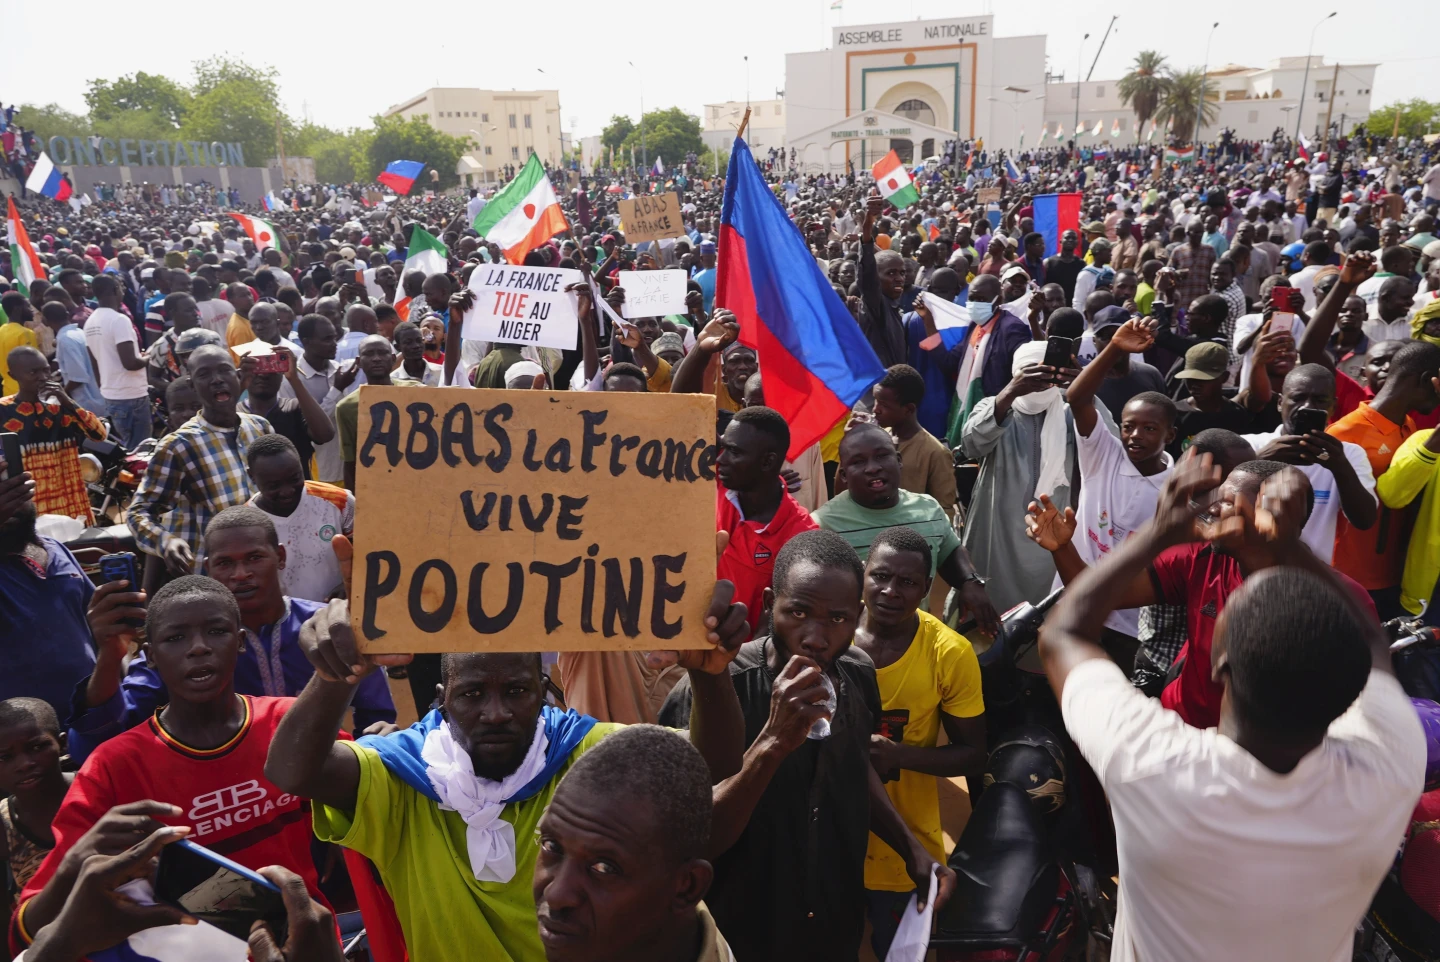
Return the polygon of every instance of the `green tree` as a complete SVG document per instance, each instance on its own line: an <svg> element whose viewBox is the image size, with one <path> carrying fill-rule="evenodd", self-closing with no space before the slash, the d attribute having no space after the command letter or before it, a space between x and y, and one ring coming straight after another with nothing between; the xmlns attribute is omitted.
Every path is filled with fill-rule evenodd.
<svg viewBox="0 0 1440 962"><path fill-rule="evenodd" d="M194 95L183 129L184 138L206 142L238 142L242 145L246 166L260 166L276 155L276 124L281 115L275 69L262 68L223 57L216 57L195 63Z"/></svg>
<svg viewBox="0 0 1440 962"><path fill-rule="evenodd" d="M133 75L121 77L113 81L90 79L85 98L93 122L124 120L135 111L152 112L165 121L173 131L182 128L192 97L189 90L167 77L139 72Z"/></svg>
<svg viewBox="0 0 1440 962"><path fill-rule="evenodd" d="M628 160L628 152L633 146L638 163L642 166L652 165L657 155L666 164L672 166L683 161L688 152L700 153L703 149L700 119L676 107L644 113L641 126L632 130L625 139L623 146Z"/></svg>
<svg viewBox="0 0 1440 962"><path fill-rule="evenodd" d="M1190 141L1195 130L1197 109L1204 109L1204 124L1211 124L1218 113L1218 104L1210 97L1217 92L1217 86L1206 78L1201 69L1190 69L1172 75L1165 86L1154 115L1155 122L1163 126L1173 122L1172 139L1181 143ZM1203 108L1199 107L1204 96Z"/></svg>
<svg viewBox="0 0 1440 962"><path fill-rule="evenodd" d="M719 149L717 159L716 155L717 151L709 147L705 147L700 153L697 166L697 175L715 176L717 168L721 176L727 171L730 155L730 150L723 148Z"/></svg>
<svg viewBox="0 0 1440 962"><path fill-rule="evenodd" d="M1406 101L1393 103L1372 111L1365 123L1366 130L1373 136L1389 137L1394 133L1397 112L1399 116L1399 134L1411 138L1418 137L1433 132L1433 127L1440 127L1440 103L1417 98Z"/></svg>
<svg viewBox="0 0 1440 962"><path fill-rule="evenodd" d="M1138 54L1130 71L1118 82L1117 89L1123 103L1131 106L1137 119L1135 129L1136 139L1140 137L1142 128L1155 114L1169 79L1164 56L1155 51L1146 50Z"/></svg>
<svg viewBox="0 0 1440 962"><path fill-rule="evenodd" d="M318 125L307 123L286 133L285 143L287 155L314 158L316 177L320 182L337 184L355 181L354 150L355 131L337 131Z"/></svg>
<svg viewBox="0 0 1440 962"><path fill-rule="evenodd" d="M418 115L407 120L397 116L375 118L373 131L367 133L361 152L363 162L356 165L356 180L372 180L390 162L401 159L424 162L427 169L419 183L426 187L430 185L428 169L433 169L439 172L438 186L442 189L459 183L456 168L460 158L471 146L468 138L448 135L431 127L427 115Z"/></svg>
<svg viewBox="0 0 1440 962"><path fill-rule="evenodd" d="M69 137L88 135L90 131L89 119L84 115L72 113L54 103L45 105L22 104L18 109L16 115L16 122L25 128L33 130L37 139L43 147L53 135Z"/></svg>
<svg viewBox="0 0 1440 962"><path fill-rule="evenodd" d="M613 150L618 152L635 126L628 116L618 115L612 115L610 122L602 131L601 140L603 146L608 150Z"/></svg>

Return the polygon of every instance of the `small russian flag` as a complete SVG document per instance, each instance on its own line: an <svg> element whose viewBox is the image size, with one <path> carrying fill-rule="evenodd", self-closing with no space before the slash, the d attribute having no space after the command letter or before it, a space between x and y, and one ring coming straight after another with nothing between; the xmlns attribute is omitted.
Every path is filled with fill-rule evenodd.
<svg viewBox="0 0 1440 962"><path fill-rule="evenodd" d="M267 211L274 211L284 206L272 191L266 194L262 199L263 208Z"/></svg>
<svg viewBox="0 0 1440 962"><path fill-rule="evenodd" d="M657 155L653 170L653 173L657 176L663 176L664 172L664 166L661 157Z"/></svg>
<svg viewBox="0 0 1440 962"><path fill-rule="evenodd" d="M73 189L70 182L45 152L41 152L33 169L26 182L26 188L56 200L64 202L71 196Z"/></svg>
<svg viewBox="0 0 1440 962"><path fill-rule="evenodd" d="M424 163L416 161L398 160L389 163L384 171L377 176L377 181L393 189L397 194L406 195L425 168Z"/></svg>
<svg viewBox="0 0 1440 962"><path fill-rule="evenodd" d="M921 296L925 305L929 309L933 323L945 349L950 350L963 342L969 332L971 323L967 308L927 292L922 292Z"/></svg>
<svg viewBox="0 0 1440 962"><path fill-rule="evenodd" d="M1022 180L1022 175L1011 157L1007 156L1004 163L1007 178L1013 182Z"/></svg>

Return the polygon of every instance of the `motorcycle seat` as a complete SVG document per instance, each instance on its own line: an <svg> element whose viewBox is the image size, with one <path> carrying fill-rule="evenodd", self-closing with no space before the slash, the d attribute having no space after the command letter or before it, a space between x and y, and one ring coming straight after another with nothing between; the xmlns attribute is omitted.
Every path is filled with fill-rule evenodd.
<svg viewBox="0 0 1440 962"><path fill-rule="evenodd" d="M987 787L971 815L947 863L957 874L956 892L939 917L933 944L991 946L1022 945L1039 929L1055 902L1061 875L1043 825L1026 791L1010 782L999 782Z"/></svg>

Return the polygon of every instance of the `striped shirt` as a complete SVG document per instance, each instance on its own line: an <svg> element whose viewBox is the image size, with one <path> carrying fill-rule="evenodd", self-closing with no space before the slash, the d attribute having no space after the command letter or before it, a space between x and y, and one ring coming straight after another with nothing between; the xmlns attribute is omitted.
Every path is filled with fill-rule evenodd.
<svg viewBox="0 0 1440 962"><path fill-rule="evenodd" d="M219 428L207 421L201 412L174 431L160 439L125 517L140 549L161 556L170 537L183 539L198 556L205 527L213 516L227 507L246 503L254 494L245 465L244 453L252 439L274 432L268 420L238 411L240 422L236 429Z"/></svg>

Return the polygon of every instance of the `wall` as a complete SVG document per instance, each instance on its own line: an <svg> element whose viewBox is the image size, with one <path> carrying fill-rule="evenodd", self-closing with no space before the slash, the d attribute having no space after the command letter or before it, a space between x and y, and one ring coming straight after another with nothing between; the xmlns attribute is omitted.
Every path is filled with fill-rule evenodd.
<svg viewBox="0 0 1440 962"><path fill-rule="evenodd" d="M263 168L243 167L82 167L62 167L71 177L76 192L94 194L95 184L145 184L171 185L204 183L238 189L242 203L257 206L267 192L284 187L279 166ZM20 183L9 178L0 180L0 194L19 194Z"/></svg>

